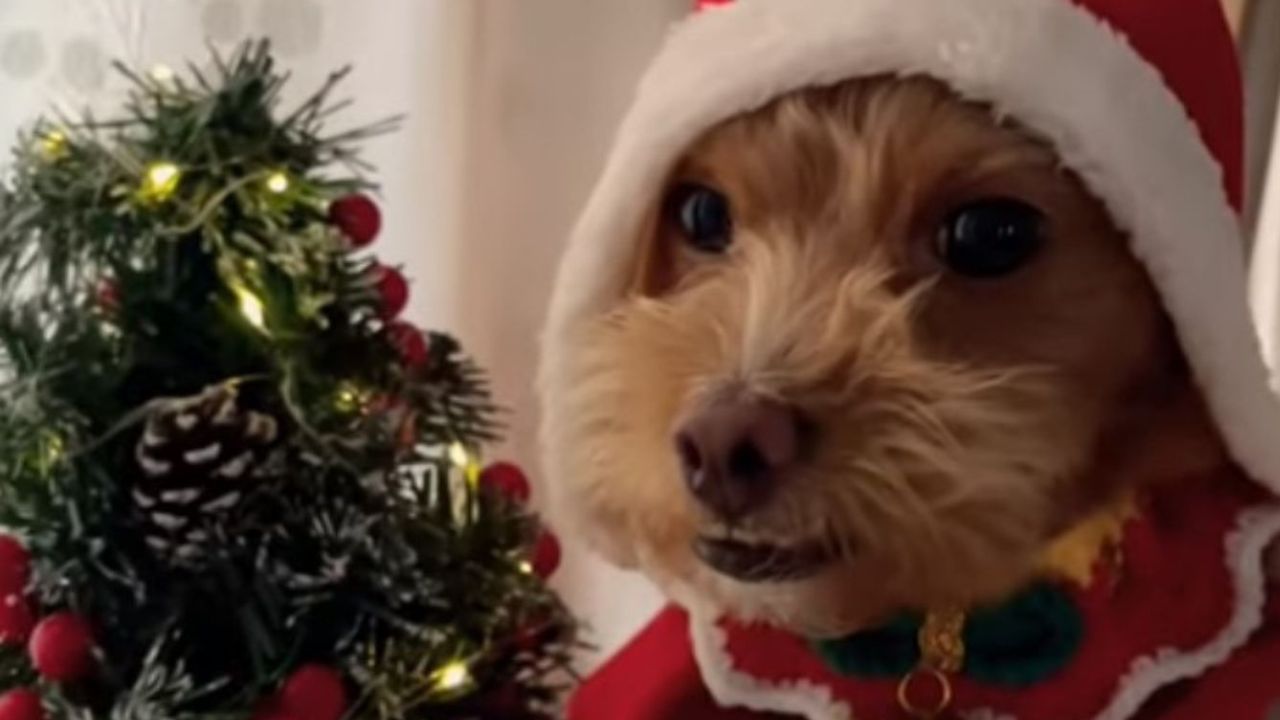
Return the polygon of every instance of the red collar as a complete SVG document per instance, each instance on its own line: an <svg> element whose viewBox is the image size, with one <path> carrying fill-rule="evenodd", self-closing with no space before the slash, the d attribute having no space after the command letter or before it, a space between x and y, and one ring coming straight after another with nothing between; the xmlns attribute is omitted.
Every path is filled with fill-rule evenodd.
<svg viewBox="0 0 1280 720"><path fill-rule="evenodd" d="M1123 565L1115 571L1099 571L1089 589L1071 591L1085 621L1084 641L1068 665L1048 680L1022 689L984 685L960 676L950 678L955 697L950 710L960 717L1007 720L1126 720L1134 716L1158 689L1199 675L1230 657L1262 626L1266 594L1262 555L1270 541L1280 534L1280 507L1250 483L1221 479L1179 485L1146 502L1137 517L1127 524L1121 545ZM905 718L897 698L897 681L865 680L840 676L828 669L803 639L768 626L702 622L695 615L690 626L704 681L722 703L828 720L839 718ZM1280 642L1276 642L1275 659L1280 662Z"/></svg>

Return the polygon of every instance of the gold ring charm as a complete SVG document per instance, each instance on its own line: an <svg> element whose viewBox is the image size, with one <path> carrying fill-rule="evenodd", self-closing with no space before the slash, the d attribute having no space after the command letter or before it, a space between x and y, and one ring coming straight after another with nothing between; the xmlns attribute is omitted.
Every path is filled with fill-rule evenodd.
<svg viewBox="0 0 1280 720"><path fill-rule="evenodd" d="M952 686L946 674L932 667L920 667L902 678L897 689L897 697L900 708L915 720L937 720L950 705L953 698ZM911 698L913 689L920 689L921 681L931 681L936 687L937 698L935 702L919 704Z"/></svg>
<svg viewBox="0 0 1280 720"><path fill-rule="evenodd" d="M928 612L918 634L918 644L921 654L921 664L949 674L958 673L963 669L966 651L963 635L967 617L965 612L957 609L945 609L947 610Z"/></svg>

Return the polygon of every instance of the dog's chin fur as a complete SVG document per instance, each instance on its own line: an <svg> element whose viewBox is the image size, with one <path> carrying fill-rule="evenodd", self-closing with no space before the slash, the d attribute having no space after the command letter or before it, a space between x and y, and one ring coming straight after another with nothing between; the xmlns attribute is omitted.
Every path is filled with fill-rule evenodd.
<svg viewBox="0 0 1280 720"><path fill-rule="evenodd" d="M1126 485L1179 475L1195 462L1159 469L1134 457L1135 448L1153 446L1166 426L1190 427L1208 457L1218 457L1217 443L1191 387L1154 293L1105 212L1042 144L926 80L873 79L797 94L714 129L689 150L669 181L706 183L725 192L734 210L735 238L728 254L708 257L686 249L658 199L637 245L633 289L611 312L582 324L562 366L549 369L545 447L557 477L559 499L593 541L619 564L638 565L674 595L747 619L764 619L816 637L846 633L905 608L922 609L994 601L1027 582L1051 538ZM694 556L694 539L718 526L684 488L671 439L676 420L706 396L730 386L797 407L816 431L811 453L766 508L743 521L740 531L775 540L823 542L835 559L808 579L746 584L719 574ZM932 247L942 218L964 202L994 196L1019 198L1045 212L1048 238L1039 255L1013 275L975 281L948 273Z"/></svg>

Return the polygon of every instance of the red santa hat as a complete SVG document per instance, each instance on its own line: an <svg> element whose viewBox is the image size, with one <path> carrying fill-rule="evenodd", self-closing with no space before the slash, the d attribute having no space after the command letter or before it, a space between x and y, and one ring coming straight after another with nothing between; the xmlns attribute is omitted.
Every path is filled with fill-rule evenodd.
<svg viewBox="0 0 1280 720"><path fill-rule="evenodd" d="M704 0L705 8L676 26L644 78L563 260L545 337L542 391L553 398L573 379L564 372L560 352L575 325L608 310L622 298L637 230L679 155L710 127L796 90L880 74L925 75L943 82L962 97L989 105L997 115L1012 117L1054 145L1061 158L1107 206L1115 222L1131 236L1133 254L1146 266L1173 322L1202 391L1235 459L1258 481L1280 494L1280 406L1272 392L1246 302L1246 273L1237 215L1242 203L1242 87L1234 44L1217 0Z"/></svg>

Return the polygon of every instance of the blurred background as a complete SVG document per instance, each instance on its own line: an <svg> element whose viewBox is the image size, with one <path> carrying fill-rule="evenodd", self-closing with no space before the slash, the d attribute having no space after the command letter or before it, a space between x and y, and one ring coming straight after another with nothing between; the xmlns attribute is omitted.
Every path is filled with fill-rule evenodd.
<svg viewBox="0 0 1280 720"><path fill-rule="evenodd" d="M137 0L0 0L0 144L8 145L18 129L52 107L112 109L122 87L108 63L116 57L142 69L163 65L179 70L190 60L205 62L207 44L228 51L245 38L270 36L281 60L295 72L294 91L308 93L329 71L351 62L356 68L344 91L356 102L335 124L358 124L403 112L407 120L401 133L373 141L367 155L378 167L386 225L377 249L384 262L403 265L414 282L409 318L421 325L455 331L494 376L496 397L511 409L508 441L493 454L536 468L536 400L532 387L538 332L559 251L592 182L637 78L671 22L690 11L691 0ZM1280 141L1280 42L1280 0L1223 0L1240 42L1248 83L1250 203L1244 220L1253 272L1252 294L1264 346L1272 359L1280 339ZM566 537L566 558L555 582L592 628L598 651L583 659L587 668L616 647L647 620L661 602L656 592L638 576L610 569Z"/></svg>

